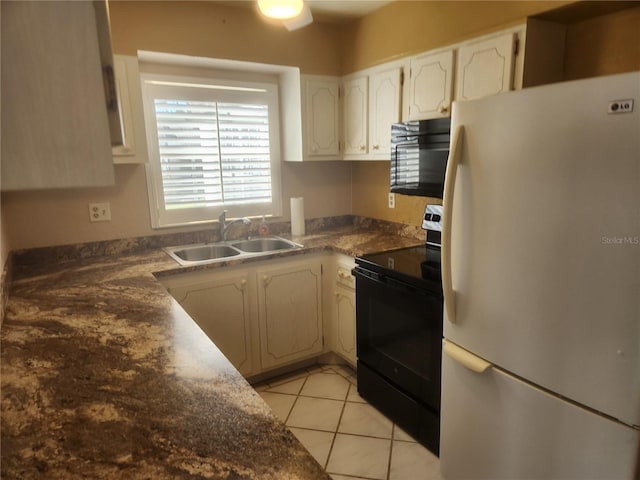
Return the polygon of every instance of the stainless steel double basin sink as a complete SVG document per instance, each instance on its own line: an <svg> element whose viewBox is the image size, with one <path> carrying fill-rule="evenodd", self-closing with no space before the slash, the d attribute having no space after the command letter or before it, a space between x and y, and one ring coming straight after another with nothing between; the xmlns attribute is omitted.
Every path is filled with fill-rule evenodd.
<svg viewBox="0 0 640 480"><path fill-rule="evenodd" d="M267 236L243 240L227 241L208 244L196 244L184 246L169 247L162 249L181 265L190 265L215 262L230 259L239 259L247 257L252 257L269 254L276 251L298 249L304 247L302 245L280 237L274 236Z"/></svg>

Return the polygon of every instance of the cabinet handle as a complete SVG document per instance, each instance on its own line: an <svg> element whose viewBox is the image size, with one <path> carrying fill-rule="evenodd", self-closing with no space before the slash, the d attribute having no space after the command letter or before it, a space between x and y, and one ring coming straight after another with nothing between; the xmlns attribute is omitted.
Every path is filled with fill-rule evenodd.
<svg viewBox="0 0 640 480"><path fill-rule="evenodd" d="M446 113L448 111L448 107L444 105L442 105L438 108L438 112L441 113Z"/></svg>
<svg viewBox="0 0 640 480"><path fill-rule="evenodd" d="M244 290L247 284L247 280L246 279L242 279L240 282L240 289L243 290Z"/></svg>
<svg viewBox="0 0 640 480"><path fill-rule="evenodd" d="M365 145L362 145L359 147L360 151L365 151L366 149Z"/></svg>
<svg viewBox="0 0 640 480"><path fill-rule="evenodd" d="M263 275L262 278L263 285L266 287L270 282L270 280L268 276L267 275Z"/></svg>
<svg viewBox="0 0 640 480"><path fill-rule="evenodd" d="M373 150L379 150L380 146L377 144L375 145L373 145Z"/></svg>
<svg viewBox="0 0 640 480"><path fill-rule="evenodd" d="M334 292L334 294L337 300L338 299L339 299L341 295L339 292Z"/></svg>

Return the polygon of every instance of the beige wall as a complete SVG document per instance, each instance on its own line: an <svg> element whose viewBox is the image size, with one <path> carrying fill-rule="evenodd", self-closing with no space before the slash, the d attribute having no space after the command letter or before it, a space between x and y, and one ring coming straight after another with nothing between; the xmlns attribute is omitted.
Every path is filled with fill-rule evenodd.
<svg viewBox="0 0 640 480"><path fill-rule="evenodd" d="M314 23L304 28L290 32L280 24L271 24L265 21L254 8L220 5L210 1L116 1L110 3L112 28L113 48L116 53L134 55L137 50L147 50L284 65L297 66L306 74L339 74L341 53L340 30L336 25ZM252 6L255 2L245 2L239 2Z"/></svg>
<svg viewBox="0 0 640 480"><path fill-rule="evenodd" d="M118 165L116 169L116 183L114 187L87 189L17 192L3 195L3 231L6 224L10 230L11 249L17 249L143 236L161 233L201 229L211 227L161 229L151 229L144 166ZM289 197L305 196L305 213L308 218L347 214L351 211L351 178L349 164L286 164L282 166L283 182L283 200L284 218L290 218ZM88 203L110 202L112 222L89 222Z"/></svg>
<svg viewBox="0 0 640 480"><path fill-rule="evenodd" d="M8 230L6 227L6 222L2 216L2 208L0 208L0 273L4 267L8 254L11 249L8 236Z"/></svg>
<svg viewBox="0 0 640 480"><path fill-rule="evenodd" d="M289 34L284 27L265 24L252 9L217 5L212 2L117 2L111 2L112 33L114 52L134 55L138 49L298 66L306 73L321 74L339 74L340 56L338 26L317 24ZM150 222L144 166L116 165L116 186L107 188L3 193L2 198L2 218L3 248L7 236L12 249L17 249L133 237L194 228L152 230ZM308 218L347 214L351 212L351 169L349 163L322 162L311 164L282 164L284 218L289 219L289 197L305 196L305 213ZM110 202L112 221L89 223L88 203Z"/></svg>
<svg viewBox="0 0 640 480"><path fill-rule="evenodd" d="M633 8L594 18L569 25L567 29L565 51L564 78L568 80L640 70L640 7Z"/></svg>

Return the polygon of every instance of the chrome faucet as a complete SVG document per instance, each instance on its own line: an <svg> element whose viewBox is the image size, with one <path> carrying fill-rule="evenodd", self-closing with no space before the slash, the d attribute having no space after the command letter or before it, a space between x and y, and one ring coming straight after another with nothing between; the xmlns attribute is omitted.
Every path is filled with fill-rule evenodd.
<svg viewBox="0 0 640 480"><path fill-rule="evenodd" d="M220 238L222 241L226 241L226 237L228 229L235 224L239 223L243 223L244 225L248 225L252 222L249 218L245 217L239 218L231 221L227 223L226 218L227 210L224 210L221 214L218 219L219 225L218 224Z"/></svg>

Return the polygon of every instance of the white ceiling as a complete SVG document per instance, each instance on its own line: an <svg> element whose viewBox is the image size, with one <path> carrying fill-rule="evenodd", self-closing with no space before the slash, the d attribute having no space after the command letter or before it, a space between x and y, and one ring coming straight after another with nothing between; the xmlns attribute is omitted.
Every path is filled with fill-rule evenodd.
<svg viewBox="0 0 640 480"><path fill-rule="evenodd" d="M311 10L314 17L323 18L336 21L344 21L362 17L393 1L394 0L305 0Z"/></svg>
<svg viewBox="0 0 640 480"><path fill-rule="evenodd" d="M311 10L314 19L324 22L342 23L364 16L395 0L304 0ZM230 6L251 7L255 7L255 0L213 0Z"/></svg>

